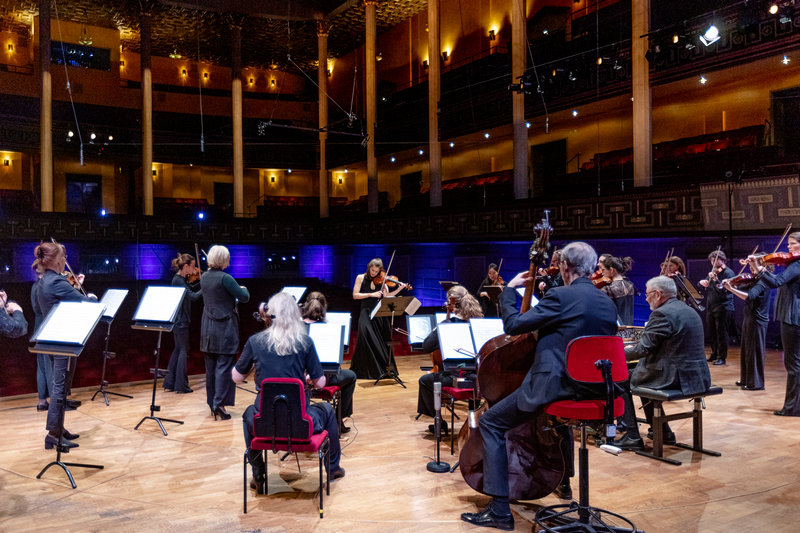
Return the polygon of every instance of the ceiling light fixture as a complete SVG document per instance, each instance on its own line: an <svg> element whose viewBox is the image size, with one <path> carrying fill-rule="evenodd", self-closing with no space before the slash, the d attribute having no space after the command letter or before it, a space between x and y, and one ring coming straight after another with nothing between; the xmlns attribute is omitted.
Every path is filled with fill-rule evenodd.
<svg viewBox="0 0 800 533"><path fill-rule="evenodd" d="M700 41L706 46L709 46L719 40L721 36L718 28L714 25L710 25L706 31L699 37Z"/></svg>

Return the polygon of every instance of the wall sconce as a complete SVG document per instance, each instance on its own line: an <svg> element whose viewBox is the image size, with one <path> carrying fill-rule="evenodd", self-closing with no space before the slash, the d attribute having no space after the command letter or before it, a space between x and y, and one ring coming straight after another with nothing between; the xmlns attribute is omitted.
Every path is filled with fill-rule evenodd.
<svg viewBox="0 0 800 533"><path fill-rule="evenodd" d="M338 178L338 184L341 185L343 184L343 179L340 175Z"/></svg>
<svg viewBox="0 0 800 533"><path fill-rule="evenodd" d="M274 87L276 86L276 82L275 79L271 79L270 82L271 86Z"/></svg>
<svg viewBox="0 0 800 533"><path fill-rule="evenodd" d="M204 76L203 74L204 80L208 81L207 80L209 79L209 75L208 72L204 72Z"/></svg>
<svg viewBox="0 0 800 533"><path fill-rule="evenodd" d="M270 182L273 183L277 182L276 181L276 177L275 176L271 176L270 178Z"/></svg>
<svg viewBox="0 0 800 533"><path fill-rule="evenodd" d="M251 87L254 83L254 80L251 76L249 79L249 84Z"/></svg>
<svg viewBox="0 0 800 533"><path fill-rule="evenodd" d="M187 71L186 69L182 69L181 74L184 77L188 76L187 75Z"/></svg>
<svg viewBox="0 0 800 533"><path fill-rule="evenodd" d="M495 29L490 29L488 33L490 42L491 41L495 41L497 36L496 37L496 33Z"/></svg>
<svg viewBox="0 0 800 533"><path fill-rule="evenodd" d="M442 60L445 62L447 62L449 58L449 52L446 50L445 49L442 53Z"/></svg>
<svg viewBox="0 0 800 533"><path fill-rule="evenodd" d="M125 67L125 60L120 60L120 67L123 68Z"/></svg>
<svg viewBox="0 0 800 533"><path fill-rule="evenodd" d="M4 159L4 166L10 166L10 159L6 156ZM341 181L340 182L341 184Z"/></svg>
<svg viewBox="0 0 800 533"><path fill-rule="evenodd" d="M157 171L158 170L154 169L152 171L152 175L155 179L157 176Z"/></svg>
<svg viewBox="0 0 800 533"><path fill-rule="evenodd" d="M9 43L7 47L9 52L13 52L14 48L13 44Z"/></svg>
<svg viewBox="0 0 800 533"><path fill-rule="evenodd" d="M326 61L327 65L327 73L328 77L332 77L332 73L334 69L335 62L335 58L333 57L328 57Z"/></svg>
<svg viewBox="0 0 800 533"><path fill-rule="evenodd" d="M424 70L427 70L428 68L428 60L423 60L422 65Z"/></svg>
<svg viewBox="0 0 800 533"><path fill-rule="evenodd" d="M378 62L382 61L382 53L379 51L376 55L376 61Z"/></svg>

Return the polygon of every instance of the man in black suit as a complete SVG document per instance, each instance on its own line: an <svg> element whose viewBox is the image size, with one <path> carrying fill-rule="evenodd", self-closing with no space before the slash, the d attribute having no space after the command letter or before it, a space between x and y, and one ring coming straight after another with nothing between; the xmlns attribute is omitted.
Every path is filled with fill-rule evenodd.
<svg viewBox="0 0 800 533"><path fill-rule="evenodd" d="M666 276L659 276L649 280L646 285L646 299L652 311L642 336L636 345L626 347L625 351L627 360L639 360L632 372L630 382L631 386L640 386L656 389L680 389L684 395L706 391L710 386L710 375L705 357L703 324L698 314L676 298L676 286L672 279ZM618 447L629 450L642 449L643 445L633 413L633 403L628 393L626 400L625 421L629 428L624 438L614 444ZM664 443L673 445L677 439L666 422L663 426ZM648 423L652 425L653 403L642 399L643 409Z"/></svg>
<svg viewBox="0 0 800 533"><path fill-rule="evenodd" d="M595 270L597 255L592 247L582 241L567 244L562 251L559 267L565 286L551 288L539 303L522 315L516 308L516 288L529 280L528 272L523 272L510 281L499 297L505 332L513 335L538 330L538 339L535 360L522 385L506 398L492 406L481 418L479 423L484 449L484 492L493 496L490 506L478 513L462 513L462 520L477 525L512 530L515 524L509 508L508 467L505 433L528 420L551 402L575 397L575 393L568 381L565 365L565 351L569 342L578 337L588 335L614 335L617 330L615 305L604 293L596 289L587 277ZM568 476L556 494L571 497ZM568 442L570 453L573 445L570 436Z"/></svg>

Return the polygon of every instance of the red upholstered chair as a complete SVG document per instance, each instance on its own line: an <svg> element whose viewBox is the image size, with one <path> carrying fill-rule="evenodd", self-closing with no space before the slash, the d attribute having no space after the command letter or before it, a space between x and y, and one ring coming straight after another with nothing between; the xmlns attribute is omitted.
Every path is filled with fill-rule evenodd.
<svg viewBox="0 0 800 533"><path fill-rule="evenodd" d="M330 463L330 443L327 430L317 434L313 434L313 421L306 411L306 401L304 383L298 378L267 378L261 383L260 396L261 403L258 414L254 415L253 426L254 437L249 449L263 452L270 451L276 453L280 451L293 452L317 453L319 457L319 514L323 518L323 468L327 473ZM244 456L244 513L247 514L247 469L249 453L246 449ZM264 485L258 492L268 494L268 455L264 453L265 472ZM325 492L329 495L330 483L329 476L326 472Z"/></svg>
<svg viewBox="0 0 800 533"><path fill-rule="evenodd" d="M566 370L570 379L580 391L576 399L553 402L545 409L547 413L560 418L569 419L571 425L578 425L581 430L581 445L579 451L579 501L541 508L535 515L535 523L549 532L600 531L620 533L633 533L637 531L632 522L626 518L606 510L590 507L588 499L588 450L586 444L586 426L593 422L602 422L606 428L613 426L615 417L621 416L624 411L624 400L617 395L624 390L617 385L629 379L622 338L615 336L586 336L577 338L570 342L566 350ZM630 528L604 523L602 519L610 516L625 522ZM547 522L557 522L563 525L552 527L546 526Z"/></svg>
<svg viewBox="0 0 800 533"><path fill-rule="evenodd" d="M451 455L454 455L454 437L456 433L454 424L455 416L454 407L456 401L467 401L474 400L475 396L474 392L474 388L459 388L447 386L442 386L442 398L446 400L449 399L449 409L451 413L450 436L451 434Z"/></svg>
<svg viewBox="0 0 800 533"><path fill-rule="evenodd" d="M339 386L331 385L332 386L327 386L317 389L312 389L311 394L311 398L320 399L331 403L335 411L338 425L341 433L342 424L341 407L341 389Z"/></svg>

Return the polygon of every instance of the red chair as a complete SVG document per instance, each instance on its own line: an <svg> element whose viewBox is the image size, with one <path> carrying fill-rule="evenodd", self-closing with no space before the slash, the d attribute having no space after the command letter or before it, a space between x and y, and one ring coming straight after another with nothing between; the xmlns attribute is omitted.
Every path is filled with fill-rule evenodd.
<svg viewBox="0 0 800 533"><path fill-rule="evenodd" d="M454 437L456 433L454 422L456 416L454 411L455 401L467 401L474 400L475 396L474 392L474 388L458 388L447 386L442 386L442 399L449 399L450 404L448 407L451 413L450 436L451 434L451 455L454 455Z"/></svg>
<svg viewBox="0 0 800 533"><path fill-rule="evenodd" d="M306 400L304 384L299 378L267 378L261 383L259 412L254 416L253 425L254 438L251 442L250 449L260 451L317 453L319 457L319 515L323 519L323 467L326 472L325 494L329 494L330 480L328 473L330 464L330 442L327 431L313 434L313 421L306 411ZM247 469L249 454L247 449L244 455L244 513L247 514ZM268 457L264 452L265 476L263 485L258 492L268 494Z"/></svg>
<svg viewBox="0 0 800 533"><path fill-rule="evenodd" d="M544 410L550 415L570 420L570 425L579 425L581 432L581 445L579 449L579 501L545 507L536 512L535 523L548 532L601 531L619 533L637 533L634 524L626 518L606 510L589 506L587 431L586 426L593 422L602 422L605 427L614 427L614 418L622 415L624 411L624 400L617 395L624 390L618 385L629 379L622 338L615 336L586 336L577 338L570 342L565 352L567 375L576 387L578 398L553 402ZM619 519L631 528L616 526L604 523L601 514ZM561 525L552 528L547 526L546 522L557 522Z"/></svg>
<svg viewBox="0 0 800 533"><path fill-rule="evenodd" d="M339 386L331 385L332 386L327 386L317 389L312 389L311 394L311 398L318 399L331 403L336 415L338 425L341 433L342 424L341 407L341 389Z"/></svg>

